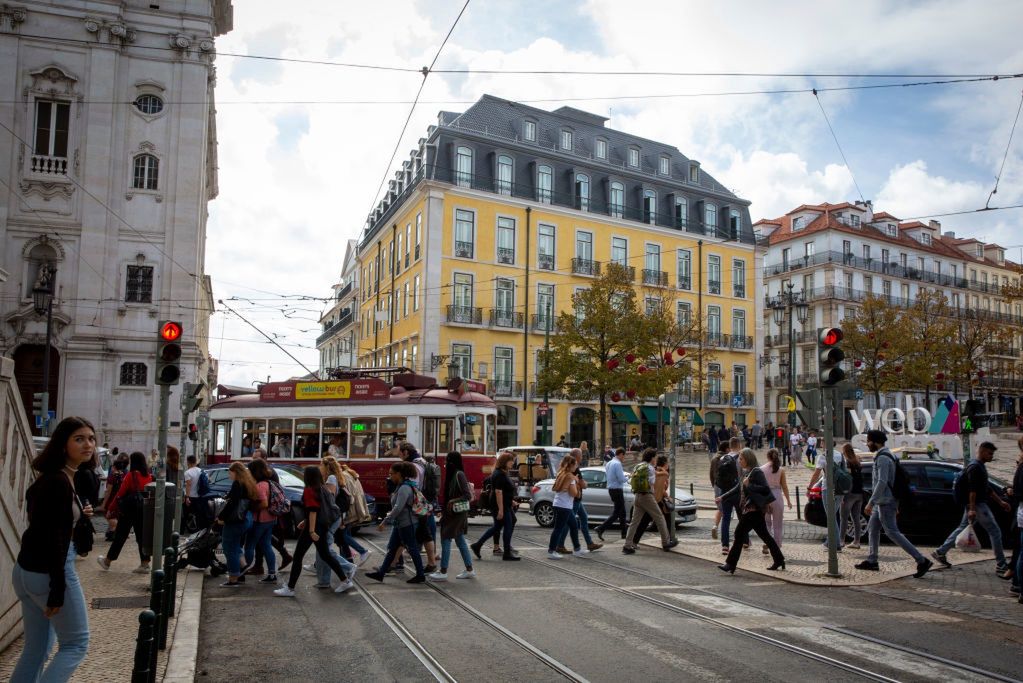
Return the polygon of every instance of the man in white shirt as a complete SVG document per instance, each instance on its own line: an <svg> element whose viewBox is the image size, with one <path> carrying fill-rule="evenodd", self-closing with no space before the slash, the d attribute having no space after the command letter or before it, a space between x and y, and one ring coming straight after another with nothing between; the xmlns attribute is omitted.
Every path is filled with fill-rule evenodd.
<svg viewBox="0 0 1023 683"><path fill-rule="evenodd" d="M271 450L274 455L279 458L291 458L291 451L290 436L281 436Z"/></svg>
<svg viewBox="0 0 1023 683"><path fill-rule="evenodd" d="M815 464L816 462L817 449L818 439L815 432L811 430L806 441L807 446L806 451L807 460L811 463Z"/></svg>
<svg viewBox="0 0 1023 683"><path fill-rule="evenodd" d="M197 527L201 529L208 526L207 507L199 495L198 486L202 471L197 464L197 458L194 454L186 457L187 468L184 474L184 501L195 518Z"/></svg>
<svg viewBox="0 0 1023 683"><path fill-rule="evenodd" d="M807 489L820 482L822 501L826 506L828 485L826 473L826 457L823 457L826 451L821 451L821 457L816 458L816 466L809 482ZM836 512L835 516L836 536L839 536L840 518L844 494L838 494L837 489L834 498ZM844 457L838 449L832 451L832 457L836 471L845 465ZM843 539L839 537L837 543L837 547L840 552L843 546ZM823 544L827 548L827 538Z"/></svg>
<svg viewBox="0 0 1023 683"><path fill-rule="evenodd" d="M803 438L797 426L791 433L789 437L792 462L797 466L802 465L802 444Z"/></svg>

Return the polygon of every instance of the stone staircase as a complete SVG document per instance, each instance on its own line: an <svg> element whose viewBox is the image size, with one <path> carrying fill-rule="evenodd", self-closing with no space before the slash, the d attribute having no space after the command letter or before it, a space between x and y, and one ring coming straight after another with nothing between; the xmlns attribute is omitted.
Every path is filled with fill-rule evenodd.
<svg viewBox="0 0 1023 683"><path fill-rule="evenodd" d="M27 524L25 493L33 477L30 465L34 453L31 429L14 376L14 361L0 356L0 652L22 633L21 611L11 583L12 570L20 547L21 536Z"/></svg>

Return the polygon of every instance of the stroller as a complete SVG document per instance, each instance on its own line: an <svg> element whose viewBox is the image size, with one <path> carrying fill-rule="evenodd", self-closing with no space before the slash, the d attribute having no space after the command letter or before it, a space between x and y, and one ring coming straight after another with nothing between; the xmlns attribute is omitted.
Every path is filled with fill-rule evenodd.
<svg viewBox="0 0 1023 683"><path fill-rule="evenodd" d="M227 567L217 556L216 552L221 542L221 534L216 525L211 523L208 527L200 529L186 538L179 546L177 560L178 571L188 566L202 569L209 568L212 576L219 576L227 572ZM208 502L210 509L209 519L214 520L226 504L222 498L211 498Z"/></svg>

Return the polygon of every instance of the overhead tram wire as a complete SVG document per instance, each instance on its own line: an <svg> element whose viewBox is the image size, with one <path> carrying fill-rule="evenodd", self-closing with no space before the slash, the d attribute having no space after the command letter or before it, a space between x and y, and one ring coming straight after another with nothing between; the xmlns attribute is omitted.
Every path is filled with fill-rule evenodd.
<svg viewBox="0 0 1023 683"><path fill-rule="evenodd" d="M1015 129L1019 119L1021 110L1023 110L1023 91L1021 91L1021 97L1020 104L1017 110L1013 125L1012 126L1006 148L1000 168L995 180L994 188L990 194L984 208L988 208L991 200L997 192L1011 146L1012 141Z"/></svg>
<svg viewBox="0 0 1023 683"><path fill-rule="evenodd" d="M819 106L820 110L831 133L840 154L853 182L857 192L860 198L861 202L865 202L864 196L857 182L851 166L848 161L831 123L823 106L819 96L818 89L814 88L812 92Z"/></svg>
<svg viewBox="0 0 1023 683"><path fill-rule="evenodd" d="M218 300L219 303L262 335L271 343L282 351L290 358L300 365L310 374L317 379L319 379L319 374L308 367L275 340L269 336L258 327L249 321L243 316L221 300Z"/></svg>

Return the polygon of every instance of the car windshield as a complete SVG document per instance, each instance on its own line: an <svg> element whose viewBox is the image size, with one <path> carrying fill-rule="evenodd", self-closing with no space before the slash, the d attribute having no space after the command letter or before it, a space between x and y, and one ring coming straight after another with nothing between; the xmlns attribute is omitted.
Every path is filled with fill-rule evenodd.
<svg viewBox="0 0 1023 683"><path fill-rule="evenodd" d="M279 477L281 486L289 488L304 488L304 484L303 480L294 475L289 472L279 468L274 468Z"/></svg>

